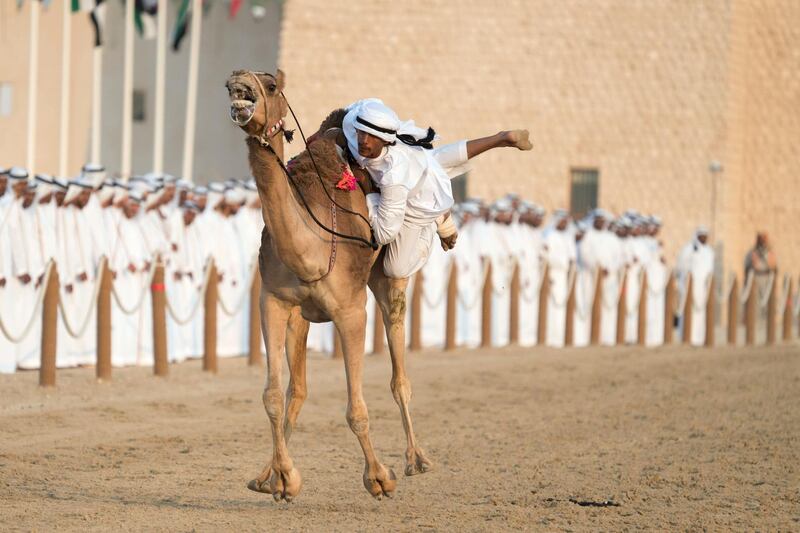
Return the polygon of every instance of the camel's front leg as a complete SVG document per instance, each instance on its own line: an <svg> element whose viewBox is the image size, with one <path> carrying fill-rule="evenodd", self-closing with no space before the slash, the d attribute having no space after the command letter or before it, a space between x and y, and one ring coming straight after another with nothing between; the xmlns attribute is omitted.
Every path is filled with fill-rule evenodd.
<svg viewBox="0 0 800 533"><path fill-rule="evenodd" d="M294 468L293 462L289 455L284 434L284 395L281 384L283 352L285 345L287 324L290 313L290 307L262 289L260 300L262 323L262 334L265 338L268 366L268 376L262 399L271 424L273 440L273 457L270 465L266 467L259 477L249 482L248 488L260 492L271 493L276 501L282 499L289 501L299 493L302 482L299 472Z"/></svg>
<svg viewBox="0 0 800 533"><path fill-rule="evenodd" d="M378 461L369 434L369 419L367 407L362 394L362 374L366 319L366 312L363 308L355 311L335 321L336 327L342 340L342 344L348 389L347 421L351 429L357 437L365 458L365 467L363 477L364 486L372 496L379 500L384 496L391 496L396 487L396 478L394 472L387 468Z"/></svg>
<svg viewBox="0 0 800 533"><path fill-rule="evenodd" d="M290 372L290 381L287 389L286 408L286 414L284 428L285 439L288 445L293 429L307 395L306 368L307 339L310 323L302 317L300 307L295 307L291 312L288 322L286 345L286 354Z"/></svg>
<svg viewBox="0 0 800 533"><path fill-rule="evenodd" d="M391 388L393 396L400 409L403 425L407 439L405 475L409 476L429 471L432 467L432 463L417 444L412 423L409 406L412 395L411 384L406 374L404 358L405 348L406 289L409 279L393 279L385 277L381 268L373 269L370 285L379 304L385 327L392 364L392 373Z"/></svg>

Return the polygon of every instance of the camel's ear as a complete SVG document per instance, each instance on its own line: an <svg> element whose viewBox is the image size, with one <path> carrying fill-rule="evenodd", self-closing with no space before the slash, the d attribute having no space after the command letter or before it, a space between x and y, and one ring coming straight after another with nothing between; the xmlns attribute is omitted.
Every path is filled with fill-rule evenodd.
<svg viewBox="0 0 800 533"><path fill-rule="evenodd" d="M285 75L283 71L279 69L278 68L276 78L278 89L279 92L283 90L285 86Z"/></svg>

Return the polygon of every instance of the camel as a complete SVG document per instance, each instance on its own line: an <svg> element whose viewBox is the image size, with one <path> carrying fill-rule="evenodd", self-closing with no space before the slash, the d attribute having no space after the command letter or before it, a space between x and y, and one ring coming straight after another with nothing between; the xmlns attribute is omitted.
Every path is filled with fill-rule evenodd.
<svg viewBox="0 0 800 533"><path fill-rule="evenodd" d="M247 134L248 158L261 200L264 225L259 256L261 328L267 351L267 381L262 398L272 428L273 456L260 475L247 484L251 490L272 494L275 500L291 501L300 491L302 480L288 452L287 444L306 395L306 342L310 322L333 322L341 340L348 388L347 422L358 440L365 457L363 484L376 500L394 494L397 476L378 461L369 436L369 419L361 388L366 322L366 287L372 289L379 306L386 331L392 367L391 392L398 406L407 440L405 474L409 476L430 471L432 464L416 441L410 413L411 385L405 370L405 296L408 279L388 278L383 270L383 251L370 244L371 233L364 190L369 190L370 177L356 166L350 168L361 186L353 191L340 190L334 186L342 176L344 164L337 153L336 142L346 110L335 110L324 120L305 151L291 161L288 169L284 164L284 138L291 140L291 133L283 129L289 106L283 94L285 75L243 70L234 71L225 84L229 94L231 119ZM513 130L466 142L467 158L499 146L531 150L527 130ZM291 378L285 396L281 384L282 352L285 348ZM442 239L446 250L455 240Z"/></svg>
<svg viewBox="0 0 800 533"><path fill-rule="evenodd" d="M433 466L416 442L409 408L411 389L404 363L405 290L408 280L388 279L377 261L380 252L362 243L331 236L314 222L303 202L320 222L340 233L370 239L370 228L365 221L333 205L324 192L314 167L318 167L328 192L339 205L367 218L366 198L360 190L344 191L333 187L341 177L342 169L333 140L321 136L291 162L291 174L300 191L293 187L284 171L284 119L289 109L282 93L286 77L279 69L276 75L241 70L233 72L225 84L230 96L230 116L247 135L248 158L261 200L264 225L259 256L261 328L267 351L267 380L262 398L273 432L273 456L260 475L247 484L251 490L272 494L275 500L291 501L301 490L302 479L289 454L287 445L306 395L306 342L310 322L333 321L341 340L348 388L347 423L357 438L365 457L363 480L366 490L377 499L394 494L397 476L378 460L370 439L368 410L362 395L362 371L366 324L366 289L368 284L375 294L386 329L392 366L391 392L400 409L407 442L405 475L426 473ZM325 119L319 131L341 125L343 109ZM285 395L281 383L283 348L291 375Z"/></svg>

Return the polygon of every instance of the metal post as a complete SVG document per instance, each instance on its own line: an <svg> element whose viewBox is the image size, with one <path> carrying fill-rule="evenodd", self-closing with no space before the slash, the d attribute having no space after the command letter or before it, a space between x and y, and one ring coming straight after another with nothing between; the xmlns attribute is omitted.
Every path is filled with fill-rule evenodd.
<svg viewBox="0 0 800 533"><path fill-rule="evenodd" d="M259 269L256 267L251 285L250 298L249 333L248 358L248 365L253 366L262 366L264 362L261 349L263 342L261 330L260 298L261 288L261 278Z"/></svg>
<svg viewBox="0 0 800 533"><path fill-rule="evenodd" d="M729 295L728 306L728 338L728 344L732 346L736 346L738 342L739 310L739 295L738 280L734 274L731 291Z"/></svg>
<svg viewBox="0 0 800 533"><path fill-rule="evenodd" d="M574 328L575 296L575 289L578 281L572 283L567 296L565 318L566 322L565 327L565 346L574 346ZM575 273L576 281L578 276L577 267L573 266L572 268L575 269ZM566 278L569 280L569 271Z"/></svg>
<svg viewBox="0 0 800 533"><path fill-rule="evenodd" d="M57 319L59 295L59 281L57 267L53 264L47 287L44 295L42 317L42 326L39 381L40 386L55 386L56 378L57 323Z"/></svg>
<svg viewBox="0 0 800 533"><path fill-rule="evenodd" d="M97 353L96 376L98 380L105 381L111 380L112 373L111 354L112 339L111 335L112 331L111 312L112 275L108 265L107 257L102 257L99 267L100 285L97 300L97 329L96 333L97 347Z"/></svg>
<svg viewBox="0 0 800 533"><path fill-rule="evenodd" d="M671 344L673 341L675 325L674 323L675 317L674 313L675 305L675 280L674 273L670 272L665 291L665 309L664 344Z"/></svg>
<svg viewBox="0 0 800 533"><path fill-rule="evenodd" d="M783 340L787 342L792 340L793 336L792 327L793 297L793 281L790 277L789 281L787 294L785 296L786 299L783 316Z"/></svg>
<svg viewBox="0 0 800 533"><path fill-rule="evenodd" d="M683 314L683 335L682 342L685 344L691 344L692 327L693 293L694 288L693 287L694 281L693 276L689 273L687 276L686 293Z"/></svg>
<svg viewBox="0 0 800 533"><path fill-rule="evenodd" d="M481 336L481 347L491 347L491 341L492 295L492 266L490 262L487 267L486 277L483 289L482 300L482 313Z"/></svg>
<svg viewBox="0 0 800 533"><path fill-rule="evenodd" d="M777 290L779 282L778 273L776 269L773 275L773 280L767 306L767 345L774 345L777 337L777 308L778 292Z"/></svg>
<svg viewBox="0 0 800 533"><path fill-rule="evenodd" d="M627 288L628 270L626 269L623 276L622 288L620 292L618 303L617 323L616 334L616 345L624 345L626 337L625 332L627 309Z"/></svg>
<svg viewBox="0 0 800 533"><path fill-rule="evenodd" d="M455 260L451 264L450 274L448 284L446 329L445 350L450 351L456 348L457 309L458 274Z"/></svg>
<svg viewBox="0 0 800 533"><path fill-rule="evenodd" d="M545 265L544 269L544 274L540 288L539 300L538 327L538 344L542 346L546 345L547 333L547 312L550 286L549 273L549 265Z"/></svg>
<svg viewBox="0 0 800 533"><path fill-rule="evenodd" d="M164 266L159 256L155 260L157 261L151 287L152 303L153 337L154 363L154 374L157 376L167 376L169 371L167 349L166 311L165 275Z"/></svg>
<svg viewBox="0 0 800 533"><path fill-rule="evenodd" d="M519 338L519 306L520 284L520 271L519 262L515 266L512 277L510 288L510 303L509 326L509 344L518 344Z"/></svg>
<svg viewBox="0 0 800 533"><path fill-rule="evenodd" d="M599 268L596 272L595 281L595 288L592 305L591 329L590 336L590 343L593 347L599 345L600 336L602 305L604 276L602 272Z"/></svg>
<svg viewBox="0 0 800 533"><path fill-rule="evenodd" d="M638 310L638 319L637 342L639 346L645 346L646 342L646 329L648 317L647 314L647 304L648 282L646 272L642 277Z"/></svg>
<svg viewBox="0 0 800 533"><path fill-rule="evenodd" d="M203 370L215 373L217 372L217 316L218 294L218 279L216 267L212 258L209 262L208 267L210 269L208 285L206 289L204 304L204 345Z"/></svg>
<svg viewBox="0 0 800 533"><path fill-rule="evenodd" d="M751 284L750 292L746 303L745 312L746 344L751 346L755 345L756 337L756 323L757 303L758 297L757 280L753 277Z"/></svg>
<svg viewBox="0 0 800 533"><path fill-rule="evenodd" d="M716 338L715 334L716 320L715 314L716 310L716 291L715 287L716 283L715 278L712 274L710 281L706 306L706 326L705 347L714 347Z"/></svg>

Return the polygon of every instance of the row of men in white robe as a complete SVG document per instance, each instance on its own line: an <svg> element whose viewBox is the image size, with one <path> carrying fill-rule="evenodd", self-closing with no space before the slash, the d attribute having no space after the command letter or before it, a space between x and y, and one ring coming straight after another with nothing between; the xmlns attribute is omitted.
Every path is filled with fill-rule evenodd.
<svg viewBox="0 0 800 533"><path fill-rule="evenodd" d="M251 284L262 225L259 197L253 183L234 180L198 188L170 176L141 175L125 183L107 180L101 167L88 165L80 177L66 182L42 174L32 178L22 169L0 170L0 318L8 331L17 337L33 316L33 325L21 342L13 342L0 332L0 371L38 367L41 326L37 308L47 263L53 258L58 266L63 312L59 312L57 363L59 367L94 363L96 355L95 296L99 259L105 255L114 274L112 309L112 363L116 365L149 365L153 362L151 287L152 266L160 256L166 268L165 289L168 302L168 350L170 361L203 355L203 291L206 260L213 257L219 275L218 354L229 357L247 352ZM520 265L519 343L527 347L537 343L540 285L547 264L550 287L547 305L546 345L564 346L568 287L575 285L574 345L588 345L597 270L602 284L601 343L616 344L617 309L622 277L627 275L625 342L636 342L640 273L647 272L647 345L662 344L664 336L664 287L668 274L657 237L659 220L628 213L609 228L610 215L598 209L576 225L563 211L556 211L545 227L543 209L511 196L488 207L470 200L453 210L461 226L457 246L448 254L436 245L423 271L422 340L424 346L443 346L445 334L447 282L453 265L458 275L457 343L474 347L481 343L481 314L484 280L491 264L492 298L491 339L494 346L508 345L512 274L516 265ZM680 281L690 271L695 279L710 279L714 255L699 235L682 252L677 266ZM692 343L701 344L705 333L703 284L695 282L692 296L698 312L693 314ZM329 324L312 324L308 341L309 349L328 352L333 350L333 327ZM374 298L369 293L366 350L373 350Z"/></svg>
<svg viewBox="0 0 800 533"><path fill-rule="evenodd" d="M153 364L151 290L166 290L168 302L168 353L171 361L200 356L203 350L203 311L202 292L206 259L212 256L219 274L218 352L222 357L246 353L248 338L247 319L251 281L263 225L259 199L253 183L234 181L195 188L170 176L145 176L132 178L127 184L105 179L101 166L85 166L82 176L67 182L41 174L31 178L23 168L0 169L0 320L11 335L18 338L32 318L32 326L20 342L13 342L0 332L0 371L13 372L15 368L38 368L41 337L40 301L47 264L52 258L57 266L62 307L58 314L57 367L94 364L96 356L96 296L98 269L102 257L106 257L113 276L112 321L112 363L117 366ZM156 257L160 257L166 270L164 286L150 284Z"/></svg>

